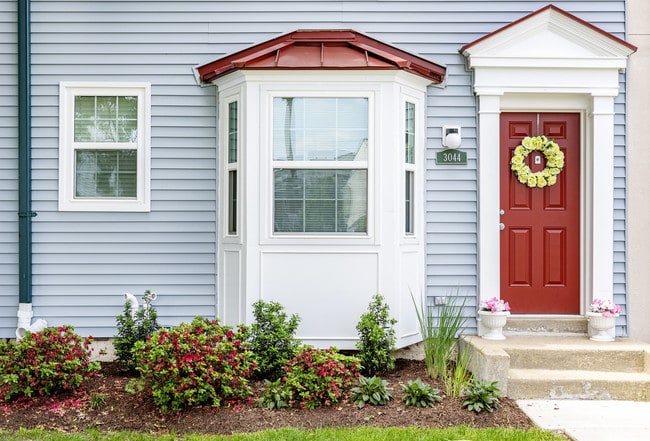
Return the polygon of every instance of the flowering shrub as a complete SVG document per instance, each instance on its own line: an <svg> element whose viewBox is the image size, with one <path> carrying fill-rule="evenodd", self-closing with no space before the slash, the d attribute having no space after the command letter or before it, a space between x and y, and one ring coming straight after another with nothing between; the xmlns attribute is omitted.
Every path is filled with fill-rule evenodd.
<svg viewBox="0 0 650 441"><path fill-rule="evenodd" d="M296 406L312 409L323 405L327 406L340 401L355 381L359 378L360 362L356 357L348 356L339 353L333 348L321 350L305 346L285 367L286 375L282 378L283 388L288 391L288 403L290 407Z"/></svg>
<svg viewBox="0 0 650 441"><path fill-rule="evenodd" d="M205 404L218 408L225 400L229 405L251 396L251 392L248 380L256 366L247 341L247 329L243 326L236 330L226 326L222 326L216 321L196 317L191 324L184 323L170 330L160 330L148 338L146 342L137 342L134 349L137 370L141 376L130 383L128 390L152 396L155 404L163 410L179 411L186 406Z"/></svg>
<svg viewBox="0 0 650 441"><path fill-rule="evenodd" d="M510 311L509 303L495 297L488 300L480 302L479 310L484 311L497 312L501 312Z"/></svg>
<svg viewBox="0 0 650 441"><path fill-rule="evenodd" d="M63 326L56 328L47 328L37 333L27 333L23 339L17 342L0 342L0 401L7 401L19 397L48 396L61 392L73 391L79 388L83 382L93 377L100 368L99 362L90 362L90 345L92 337L82 338L76 334L72 326Z"/></svg>
<svg viewBox="0 0 650 441"><path fill-rule="evenodd" d="M619 305L615 304L610 300L594 299L590 305L589 310L591 312L597 313L601 313L603 317L616 317L621 313L622 309Z"/></svg>

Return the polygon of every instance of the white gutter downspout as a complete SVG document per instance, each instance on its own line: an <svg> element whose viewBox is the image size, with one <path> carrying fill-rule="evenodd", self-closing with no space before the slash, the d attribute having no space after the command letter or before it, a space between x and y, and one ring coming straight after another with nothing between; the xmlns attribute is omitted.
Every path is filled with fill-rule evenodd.
<svg viewBox="0 0 650 441"><path fill-rule="evenodd" d="M17 314L18 319L17 322L16 336L17 340L21 340L25 336L26 332L36 333L41 331L47 326L47 322L42 319L37 319L34 323L30 323L33 316L32 307L32 303L19 303L19 308Z"/></svg>
<svg viewBox="0 0 650 441"><path fill-rule="evenodd" d="M136 315L137 312L139 308L139 304L137 299L134 295L129 293L125 293L124 295L124 299L126 303L129 303L131 317L135 319Z"/></svg>

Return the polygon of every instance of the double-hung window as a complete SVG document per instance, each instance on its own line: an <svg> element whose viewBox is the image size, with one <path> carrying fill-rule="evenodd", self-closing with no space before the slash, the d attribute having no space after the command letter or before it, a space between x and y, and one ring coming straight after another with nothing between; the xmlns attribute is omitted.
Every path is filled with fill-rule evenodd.
<svg viewBox="0 0 650 441"><path fill-rule="evenodd" d="M150 143L149 135L150 103L150 88L148 84L134 84L111 86L92 84L61 83L60 101L59 209L63 210L80 211L150 211L149 181Z"/></svg>
<svg viewBox="0 0 650 441"><path fill-rule="evenodd" d="M273 97L272 141L274 197L273 206L273 217L274 233L313 233L368 234L368 141L369 101L367 97Z"/></svg>

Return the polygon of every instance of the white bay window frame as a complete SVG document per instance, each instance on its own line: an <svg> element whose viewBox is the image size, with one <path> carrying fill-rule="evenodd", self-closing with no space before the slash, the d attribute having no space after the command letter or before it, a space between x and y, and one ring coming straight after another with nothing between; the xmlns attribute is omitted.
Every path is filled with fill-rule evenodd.
<svg viewBox="0 0 650 441"><path fill-rule="evenodd" d="M59 211L118 212L150 212L150 123L151 92L149 83L96 83L62 82L60 88L59 117L60 121L59 148ZM132 150L136 152L136 171L135 188L136 192L134 197L80 197L76 195L76 180L77 176L76 153L81 150L98 151L109 151ZM123 97L137 96L137 118L135 139L129 141L99 142L93 141L79 142L75 141L75 97Z"/></svg>
<svg viewBox="0 0 650 441"><path fill-rule="evenodd" d="M260 242L264 244L341 244L354 245L375 243L379 239L375 236L377 208L380 202L376 199L377 171L376 140L380 119L377 108L377 101L381 99L383 93L381 84L367 84L359 83L357 78L344 76L335 81L322 81L314 80L293 82L291 86L284 81L280 84L266 83L260 87L260 188L262 197L260 201L261 218ZM273 156L273 99L286 97L303 98L363 98L368 100L368 123L367 158L362 161L274 161ZM367 170L367 194L366 231L354 233L346 232L311 232L305 233L291 232L276 232L274 226L274 170L278 168L289 168L315 170ZM355 79L346 83L346 79Z"/></svg>
<svg viewBox="0 0 650 441"><path fill-rule="evenodd" d="M290 94L283 95L271 94L271 102L278 98L288 98L308 100L321 98L326 99L361 99L366 101L366 129L365 146L361 140L358 153L362 152L362 157L353 159L348 161L332 159L312 160L281 160L274 157L275 153L271 151L272 185L274 189L272 210L273 215L272 235L277 236L295 235L306 236L322 235L331 236L347 236L351 235L364 236L368 235L369 201L368 195L369 185L369 163L368 158L370 154L371 146L369 129L372 112L371 107L372 94L338 93L334 91L332 93ZM334 220L335 224L334 231L300 231L295 232L283 231L278 231L276 223L276 212L277 202L275 174L277 170L314 171L339 171L344 172L365 171L365 204L363 216L365 220L365 227L359 231L338 231L338 205L340 201L337 187L335 191L334 201L335 207ZM306 184L303 188L303 225L306 230L308 222L305 218L307 214L306 202L307 198L307 188ZM273 126L270 139L274 139L275 132ZM272 104L272 112L271 119L276 118L273 114L275 108ZM356 202L351 197L350 202ZM337 136L336 142L340 141ZM335 173L335 180L338 179ZM271 144L271 149L275 148Z"/></svg>

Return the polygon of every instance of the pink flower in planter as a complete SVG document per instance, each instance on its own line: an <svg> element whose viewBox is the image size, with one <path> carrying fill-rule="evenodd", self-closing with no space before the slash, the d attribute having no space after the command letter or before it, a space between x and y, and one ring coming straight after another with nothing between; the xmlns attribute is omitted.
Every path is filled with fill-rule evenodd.
<svg viewBox="0 0 650 441"><path fill-rule="evenodd" d="M622 309L619 305L615 304L610 300L594 299L590 305L589 310L591 312L597 313L601 313L603 317L615 317L619 315L622 311Z"/></svg>
<svg viewBox="0 0 650 441"><path fill-rule="evenodd" d="M497 312L501 312L510 311L509 303L495 297L481 302L480 302L479 306L479 310L484 311Z"/></svg>

